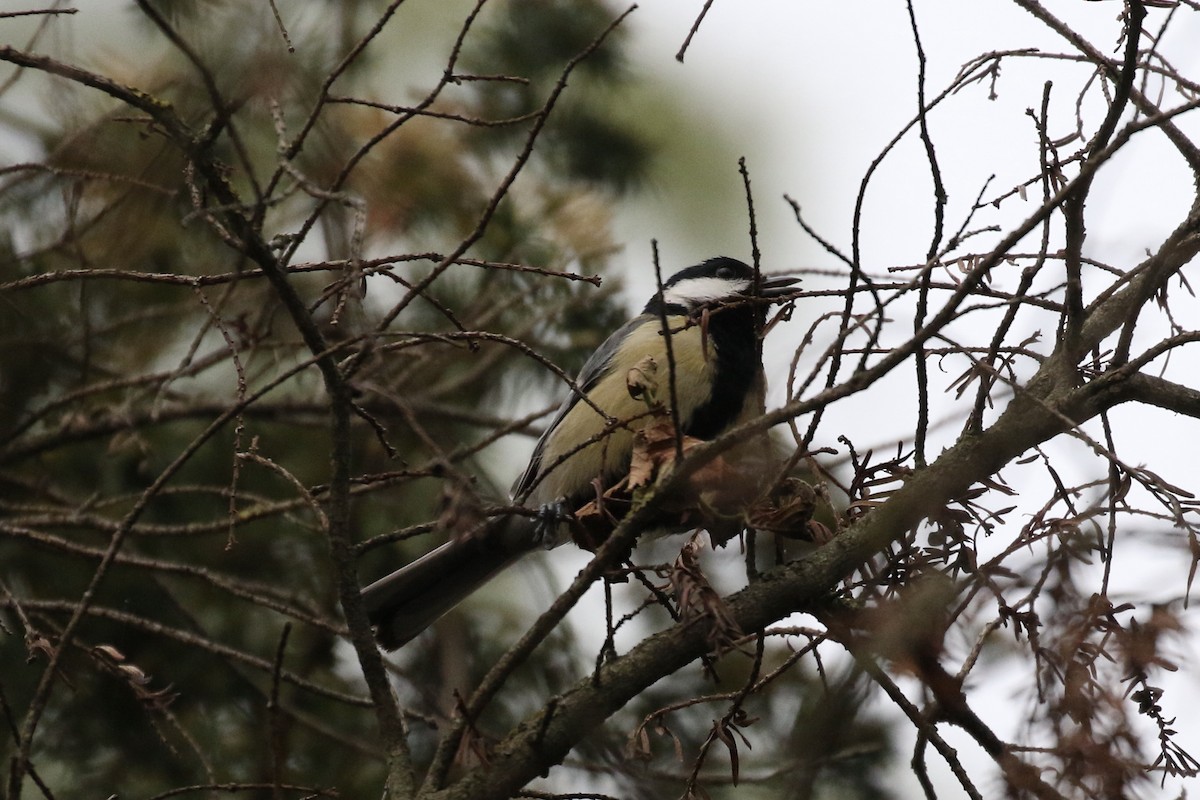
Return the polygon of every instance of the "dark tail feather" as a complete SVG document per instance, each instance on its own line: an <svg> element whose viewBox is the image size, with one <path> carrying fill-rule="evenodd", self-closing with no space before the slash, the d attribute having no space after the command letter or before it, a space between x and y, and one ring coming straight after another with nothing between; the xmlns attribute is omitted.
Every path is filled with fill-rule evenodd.
<svg viewBox="0 0 1200 800"><path fill-rule="evenodd" d="M385 650L395 650L413 638L501 571L535 547L535 539L529 519L509 518L500 521L474 536L453 540L364 588L362 594L370 620L376 627L376 638Z"/></svg>

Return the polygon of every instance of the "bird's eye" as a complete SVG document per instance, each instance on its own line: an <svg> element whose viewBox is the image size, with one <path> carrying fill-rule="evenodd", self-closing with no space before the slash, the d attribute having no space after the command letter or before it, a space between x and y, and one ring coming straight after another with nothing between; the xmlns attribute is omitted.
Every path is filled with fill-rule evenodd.
<svg viewBox="0 0 1200 800"><path fill-rule="evenodd" d="M716 275L719 278L727 280L734 278L734 270L729 267L722 267L717 270Z"/></svg>

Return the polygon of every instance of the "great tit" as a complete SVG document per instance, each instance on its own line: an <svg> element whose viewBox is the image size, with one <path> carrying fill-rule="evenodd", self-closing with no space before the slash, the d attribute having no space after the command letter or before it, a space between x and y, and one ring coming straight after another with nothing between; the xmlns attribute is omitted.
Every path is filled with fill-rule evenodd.
<svg viewBox="0 0 1200 800"><path fill-rule="evenodd" d="M757 278L754 269L730 257L716 257L675 273L636 316L606 339L585 363L576 381L577 391L568 396L537 443L528 466L511 490L515 501L543 511L539 517L510 516L495 519L473 532L461 535L366 587L361 594L381 645L391 651L410 640L503 569L538 546L556 546L568 537L556 533L567 526L545 524L546 516L573 512L622 479L629 469L635 432L647 424L647 404L631 396L626 377L648 355L658 364L660 386L669 387L668 363L675 363L674 400L680 432L707 441L741 421L762 413L764 384L758 335L766 318L766 301L790 295L796 277ZM664 316L670 340L671 359L663 331Z"/></svg>

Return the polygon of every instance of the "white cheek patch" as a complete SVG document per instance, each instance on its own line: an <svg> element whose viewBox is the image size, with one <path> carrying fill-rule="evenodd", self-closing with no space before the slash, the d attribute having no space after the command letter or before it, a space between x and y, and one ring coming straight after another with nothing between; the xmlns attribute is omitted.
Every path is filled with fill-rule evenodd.
<svg viewBox="0 0 1200 800"><path fill-rule="evenodd" d="M724 299L749 288L751 282L747 280L728 279L712 277L685 279L665 290L664 301L669 305L680 305L688 307Z"/></svg>

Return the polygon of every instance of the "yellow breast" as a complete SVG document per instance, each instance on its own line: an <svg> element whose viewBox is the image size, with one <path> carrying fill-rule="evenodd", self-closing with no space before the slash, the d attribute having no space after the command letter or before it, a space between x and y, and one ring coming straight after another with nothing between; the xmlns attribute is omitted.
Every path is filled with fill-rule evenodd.
<svg viewBox="0 0 1200 800"><path fill-rule="evenodd" d="M607 420L587 402L578 401L551 433L542 450L540 470L547 471L529 497L532 504L552 502L562 497L574 498L587 491L597 476L610 483L627 472L634 433L647 423L647 403L630 397L626 383L628 369L647 356L653 357L658 365L658 399L669 408L670 376L665 340L656 322L635 329L623 342L610 363L623 366L609 369L587 393L593 404L621 424L610 430ZM684 428L695 410L709 400L715 367L715 354L711 340L706 339L698 325L687 326L686 317L668 317L675 368L676 405ZM562 456L577 449L560 464L553 466Z"/></svg>

